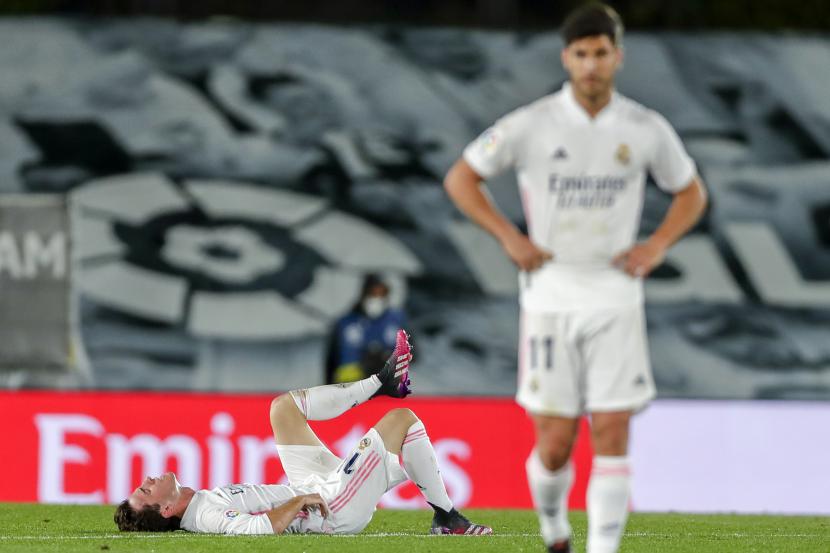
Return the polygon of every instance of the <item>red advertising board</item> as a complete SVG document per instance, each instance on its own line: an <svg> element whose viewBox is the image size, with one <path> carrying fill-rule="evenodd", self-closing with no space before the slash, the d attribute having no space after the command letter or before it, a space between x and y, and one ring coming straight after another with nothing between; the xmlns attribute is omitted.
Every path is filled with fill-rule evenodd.
<svg viewBox="0 0 830 553"><path fill-rule="evenodd" d="M4 446L3 469L0 473L0 501L30 501L76 503L115 503L128 494L144 475L175 470L184 484L200 489L235 482L280 482L283 475L271 437L268 415L271 396L132 393L0 392L0 429ZM521 408L510 399L410 398L404 401L377 399L349 411L335 420L311 423L313 428L337 455L347 451L362 434L390 408L405 406L413 410L423 421L434 444L449 492L457 506L526 508L532 506L523 467L533 442L532 424ZM583 508L591 455L584 427L575 454L577 479L570 499L572 508ZM412 509L424 505L415 487L408 483L386 494L381 506Z"/></svg>

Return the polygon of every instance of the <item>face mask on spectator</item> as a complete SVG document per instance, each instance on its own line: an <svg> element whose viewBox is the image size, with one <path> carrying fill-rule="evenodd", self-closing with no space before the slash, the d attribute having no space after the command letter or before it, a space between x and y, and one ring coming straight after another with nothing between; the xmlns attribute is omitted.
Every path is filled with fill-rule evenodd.
<svg viewBox="0 0 830 553"><path fill-rule="evenodd" d="M368 297L363 301L362 306L365 313L371 318L377 318L384 313L387 308L387 302L386 298L380 297Z"/></svg>

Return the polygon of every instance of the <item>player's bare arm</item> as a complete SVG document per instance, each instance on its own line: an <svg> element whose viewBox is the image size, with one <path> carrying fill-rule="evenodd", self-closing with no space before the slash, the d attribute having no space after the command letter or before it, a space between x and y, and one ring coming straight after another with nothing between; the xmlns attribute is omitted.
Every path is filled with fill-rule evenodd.
<svg viewBox="0 0 830 553"><path fill-rule="evenodd" d="M311 508L319 509L320 513L324 518L328 518L328 508L320 494L310 494L297 496L289 500L283 504L271 510L266 513L272 525L275 534L282 534L288 527L295 518L299 512Z"/></svg>
<svg viewBox="0 0 830 553"><path fill-rule="evenodd" d="M645 277L664 260L667 250L693 227L703 214L707 204L707 194L705 186L700 177L696 175L685 188L675 194L666 215L660 225L646 241L638 243L614 257L614 265L635 277Z"/></svg>
<svg viewBox="0 0 830 553"><path fill-rule="evenodd" d="M459 159L446 175L444 186L450 198L463 213L497 239L508 256L521 270L528 271L536 270L553 257L551 253L538 247L497 209L489 197L482 188L482 179L464 159Z"/></svg>

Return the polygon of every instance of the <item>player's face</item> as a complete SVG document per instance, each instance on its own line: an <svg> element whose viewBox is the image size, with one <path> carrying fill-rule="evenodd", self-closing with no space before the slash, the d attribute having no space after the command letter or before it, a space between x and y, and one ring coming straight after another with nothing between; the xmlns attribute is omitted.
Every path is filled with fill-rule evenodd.
<svg viewBox="0 0 830 553"><path fill-rule="evenodd" d="M129 498L130 505L135 509L140 509L145 505L151 505L158 504L162 506L170 505L174 504L181 494L181 486L177 480L174 473L169 472L155 478L147 476Z"/></svg>
<svg viewBox="0 0 830 553"><path fill-rule="evenodd" d="M578 95L591 99L595 99L609 94L614 82L614 76L621 64L623 56L622 49L615 46L607 35L597 35L579 39L570 43L562 52L562 63L569 74L572 85Z"/></svg>

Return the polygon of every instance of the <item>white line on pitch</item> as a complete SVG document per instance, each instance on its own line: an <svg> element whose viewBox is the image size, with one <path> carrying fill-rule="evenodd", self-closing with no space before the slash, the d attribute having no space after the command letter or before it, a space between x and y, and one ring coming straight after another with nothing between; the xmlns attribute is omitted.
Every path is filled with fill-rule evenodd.
<svg viewBox="0 0 830 553"><path fill-rule="evenodd" d="M32 535L20 536L7 535L0 536L0 540L11 541L18 540L45 541L126 539L139 540L150 539L187 538L197 539L201 536L216 538L233 538L240 537L235 535L180 533L159 533L157 534L118 534L71 536L36 536ZM678 534L668 533L628 532L624 536L638 538L642 537L651 538L659 537L664 538L680 537L697 538L721 538L725 537L744 538L827 538L826 534L805 533L789 534L770 533L772 534L742 532L738 533L707 533L703 534L689 533ZM304 538L377 538L400 537L436 539L457 538L470 538L479 536L448 536L424 534L400 533L368 533L366 534L346 534L336 535L314 534L304 534ZM522 533L496 533L486 537L495 538L534 538L539 536L535 533L528 534ZM273 539L271 535L249 535L243 537L250 538ZM288 534L288 536L299 536L299 534Z"/></svg>
<svg viewBox="0 0 830 553"><path fill-rule="evenodd" d="M42 541L57 540L128 539L138 540L147 539L176 538L192 538L197 539L201 536L216 538L233 538L242 537L251 538L274 539L269 535L248 535L244 536L213 534L176 533L159 533L157 534L119 534L74 536L0 536L0 540L29 540ZM478 536L448 536L424 534L396 533L372 533L370 534L343 534L337 535L315 534L302 534L305 538L373 538L406 537L437 539L459 537L469 538ZM487 537L507 537L511 538L520 537L538 537L537 533L529 534L513 533L509 534L499 533ZM300 536L300 534L286 534L286 536Z"/></svg>

